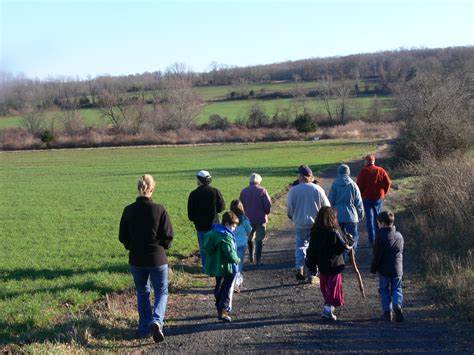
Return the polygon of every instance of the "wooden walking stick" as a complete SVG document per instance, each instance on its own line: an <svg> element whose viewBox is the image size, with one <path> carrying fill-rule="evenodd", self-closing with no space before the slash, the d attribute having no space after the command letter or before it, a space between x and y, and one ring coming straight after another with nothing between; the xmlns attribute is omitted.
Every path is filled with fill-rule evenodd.
<svg viewBox="0 0 474 355"><path fill-rule="evenodd" d="M364 285L362 279L361 274L358 268L355 258L355 254L354 249L351 249L349 253L350 261L357 275L359 287L361 293L363 298L366 298L365 290L364 289Z"/></svg>

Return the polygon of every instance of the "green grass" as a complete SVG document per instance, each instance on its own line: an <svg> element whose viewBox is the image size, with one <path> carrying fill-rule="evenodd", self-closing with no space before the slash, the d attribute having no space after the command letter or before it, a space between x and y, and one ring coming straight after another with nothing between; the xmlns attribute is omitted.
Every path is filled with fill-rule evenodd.
<svg viewBox="0 0 474 355"><path fill-rule="evenodd" d="M239 118L248 116L248 112L251 106L257 104L261 105L268 115L273 115L277 109L285 109L291 106L293 99L277 99L273 100L246 100L228 101L209 103L204 107L198 117L198 123L201 124L207 122L210 115L217 114L227 117L230 121L234 121ZM373 102L373 98L366 97L348 99L348 113L357 118L361 118L365 117ZM103 126L109 122L101 116L99 109L84 109L80 111L87 126ZM21 127L21 116L0 117L0 128ZM306 102L307 108L316 113L321 114L326 114L324 107L323 101L319 99L308 98ZM389 111L393 109L393 99L383 97L379 99L382 111ZM57 116L58 112L47 112L47 116L49 120ZM55 124L56 127L61 127L60 119L56 119ZM333 106L337 100L331 100Z"/></svg>
<svg viewBox="0 0 474 355"><path fill-rule="evenodd" d="M170 253L172 260L190 254L197 246L194 228L187 219L186 203L189 192L195 188L194 172L204 168L210 170L214 177L214 185L223 191L227 206L247 183L247 178L252 171L259 171L264 177L263 184L273 195L295 178L294 168L302 163L308 163L317 171L332 164L360 156L374 149L375 142L323 141L317 143L309 142L285 143L264 143L245 145L219 145L188 147L97 149L0 153L0 193L3 202L0 206L1 234L0 251L0 343L24 341L30 336L42 339L40 334L54 334L61 315L74 311L110 292L122 290L132 284L127 265L127 255L117 238L119 220L124 206L134 201L136 178L147 171L157 178L157 190L153 198L166 206L175 227L176 237Z"/></svg>

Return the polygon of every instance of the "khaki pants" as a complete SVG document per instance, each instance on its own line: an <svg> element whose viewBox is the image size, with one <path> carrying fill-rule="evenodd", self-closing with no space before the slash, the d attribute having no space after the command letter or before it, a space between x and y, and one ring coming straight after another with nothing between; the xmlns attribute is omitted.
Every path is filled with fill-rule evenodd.
<svg viewBox="0 0 474 355"><path fill-rule="evenodd" d="M253 263L254 259L258 265L261 261L261 258L263 246L263 242L266 235L266 225L252 225L252 229L251 233L249 237L248 243L250 262Z"/></svg>

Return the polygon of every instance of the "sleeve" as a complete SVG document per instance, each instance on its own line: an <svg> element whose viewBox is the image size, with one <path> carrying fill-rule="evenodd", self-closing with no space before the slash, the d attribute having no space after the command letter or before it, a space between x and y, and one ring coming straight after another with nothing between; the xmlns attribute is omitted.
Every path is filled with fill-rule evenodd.
<svg viewBox="0 0 474 355"><path fill-rule="evenodd" d="M224 261L230 263L238 264L240 263L240 259L237 254L235 248L234 248L230 245L227 243L220 243L222 246L224 258Z"/></svg>
<svg viewBox="0 0 474 355"><path fill-rule="evenodd" d="M120 222L119 229L119 240L124 246L127 250L130 250L130 237L128 229L126 211L126 209L124 209Z"/></svg>
<svg viewBox="0 0 474 355"><path fill-rule="evenodd" d="M363 194L365 190L365 176L364 169L362 169L359 174L356 180L356 184L357 184L360 190L361 194Z"/></svg>
<svg viewBox="0 0 474 355"><path fill-rule="evenodd" d="M331 205L334 206L336 201L336 190L334 186L334 184L332 184L328 197L328 199Z"/></svg>
<svg viewBox="0 0 474 355"><path fill-rule="evenodd" d="M159 240L159 244L163 246L167 250L171 245L174 235L174 233L171 221L169 216L164 208L159 220L158 232L157 236Z"/></svg>
<svg viewBox="0 0 474 355"><path fill-rule="evenodd" d="M318 263L316 249L316 236L312 229L311 234L311 236L309 245L306 254L305 263L309 270L312 271L316 271L316 267Z"/></svg>
<svg viewBox="0 0 474 355"><path fill-rule="evenodd" d="M188 213L188 219L193 222L195 221L195 212L194 205L193 192L191 192L188 198L188 205L187 209Z"/></svg>
<svg viewBox="0 0 474 355"><path fill-rule="evenodd" d="M248 218L245 218L244 225L245 230L247 237L250 236L250 235L252 231L252 227Z"/></svg>
<svg viewBox="0 0 474 355"><path fill-rule="evenodd" d="M382 188L384 189L385 194L387 194L391 186L391 181L389 177L387 172L384 169L383 174L383 184Z"/></svg>
<svg viewBox="0 0 474 355"><path fill-rule="evenodd" d="M319 186L320 187L321 197L321 206L325 206L330 207L331 205L330 201L329 201L323 188Z"/></svg>
<svg viewBox="0 0 474 355"><path fill-rule="evenodd" d="M374 274L376 274L379 268L380 263L382 254L382 250L381 245L380 238L375 238L374 248L373 253L373 260L371 264L370 272Z"/></svg>
<svg viewBox="0 0 474 355"><path fill-rule="evenodd" d="M344 252L352 250L352 246L347 239L343 237L339 231L335 231L335 252L338 256Z"/></svg>
<svg viewBox="0 0 474 355"><path fill-rule="evenodd" d="M360 220L364 219L365 215L364 206L363 208L363 203L360 191L357 185L355 184L353 185L354 193L354 204L356 208L359 219Z"/></svg>
<svg viewBox="0 0 474 355"><path fill-rule="evenodd" d="M289 219L292 219L294 211L294 199L293 195L294 195L293 191L295 190L291 189L288 194L287 199L287 215Z"/></svg>
<svg viewBox="0 0 474 355"><path fill-rule="evenodd" d="M271 199L266 189L264 190L263 199L263 207L266 215L268 215L270 213L271 207L272 206Z"/></svg>
<svg viewBox="0 0 474 355"><path fill-rule="evenodd" d="M225 208L225 202L223 197L221 193L217 188L216 191L216 212L218 213L222 212Z"/></svg>

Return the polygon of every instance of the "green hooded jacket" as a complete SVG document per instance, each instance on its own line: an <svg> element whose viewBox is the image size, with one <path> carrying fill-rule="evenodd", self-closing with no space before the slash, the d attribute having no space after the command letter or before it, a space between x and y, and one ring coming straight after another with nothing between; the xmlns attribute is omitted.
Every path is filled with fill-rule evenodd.
<svg viewBox="0 0 474 355"><path fill-rule="evenodd" d="M223 225L215 225L212 230L203 235L203 249L206 254L206 258L205 273L210 276L223 276L232 274L236 272L236 268L234 265L239 263L240 259L237 255L233 236Z"/></svg>

